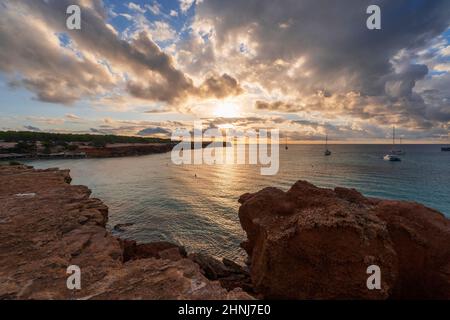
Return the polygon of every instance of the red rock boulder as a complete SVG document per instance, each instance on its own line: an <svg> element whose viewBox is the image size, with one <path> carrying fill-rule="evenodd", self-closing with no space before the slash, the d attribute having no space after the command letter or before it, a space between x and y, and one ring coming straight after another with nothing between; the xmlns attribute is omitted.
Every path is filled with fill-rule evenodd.
<svg viewBox="0 0 450 320"><path fill-rule="evenodd" d="M369 199L352 189L338 188L334 190L318 188L307 182L298 181L287 193L275 188L266 188L254 194L244 194L240 199L239 219L249 239L241 245L248 253L252 280L255 291L266 298L285 299L376 299L399 298L450 298L449 274L450 234L450 223L442 214L415 203ZM367 268L371 265L378 265L381 271L381 290L367 288Z"/></svg>

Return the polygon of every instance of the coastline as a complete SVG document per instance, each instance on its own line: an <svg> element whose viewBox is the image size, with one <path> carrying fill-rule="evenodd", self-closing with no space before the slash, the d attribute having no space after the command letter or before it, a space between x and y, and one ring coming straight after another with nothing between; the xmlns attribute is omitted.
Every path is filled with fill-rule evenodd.
<svg viewBox="0 0 450 320"><path fill-rule="evenodd" d="M30 154L18 154L14 153L6 154L0 154L0 160L14 160L59 159L72 159L95 158L104 158L119 157L138 156L170 152L175 144L173 143L149 143L145 144L141 143L137 143L129 144L123 143L121 144L109 144L104 147L84 146L79 147L76 152L65 152L45 154L44 153Z"/></svg>
<svg viewBox="0 0 450 320"><path fill-rule="evenodd" d="M100 147L84 145L78 147L77 151L66 151L55 153L23 153L0 153L0 161L21 160L70 159L99 158L105 158L126 157L150 155L170 152L178 142L168 142L166 143L113 143ZM206 141L202 143L201 148L205 148L213 142L209 141ZM195 148L194 142L191 148ZM227 143L223 143L224 147Z"/></svg>
<svg viewBox="0 0 450 320"><path fill-rule="evenodd" d="M198 264L181 254L177 247L151 244L134 253L130 248L137 248L135 243L115 238L105 228L108 217L108 208L98 199L90 197L91 192L86 186L70 186L71 177L68 170L51 169L39 170L24 166L0 166L1 183L0 188L0 299L221 299L250 299L250 296L239 289L228 291L222 287L218 281L211 281L203 275ZM66 284L67 278L66 269L71 265L77 265L81 268L82 289L74 291L68 290Z"/></svg>
<svg viewBox="0 0 450 320"><path fill-rule="evenodd" d="M328 189L318 188L304 181L298 181L286 192L276 188L267 188L255 193L242 195L240 199L239 219L248 239L243 239L242 246L248 254L247 268L226 259L220 261L205 255L186 252L182 247L164 242L138 244L134 241L114 237L105 227L108 217L108 209L101 200L90 197L91 192L87 187L70 185L71 178L68 170L51 169L39 170L22 166L0 166L0 299L250 299L254 297L266 299L402 299L410 298L450 299L450 221L437 211L412 202L366 198L355 190L342 188ZM72 292L66 288L66 270L69 265L80 266L82 274L82 290ZM368 290L366 267L372 263L382 268L382 290Z"/></svg>

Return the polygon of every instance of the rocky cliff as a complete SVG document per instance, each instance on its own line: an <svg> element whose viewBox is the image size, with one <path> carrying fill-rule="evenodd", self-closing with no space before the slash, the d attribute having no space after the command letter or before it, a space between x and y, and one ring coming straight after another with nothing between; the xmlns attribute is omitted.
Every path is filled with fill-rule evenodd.
<svg viewBox="0 0 450 320"><path fill-rule="evenodd" d="M105 228L109 209L99 200L90 197L90 190L83 186L73 186L69 184L71 179L68 171L55 169L39 170L23 166L0 166L0 299L199 299L220 299L251 298L239 289L228 291L222 287L218 281L211 281L203 275L198 264L187 258L183 251L174 245L159 243L141 246L129 241L124 241L114 238ZM79 266L81 270L81 290L68 290L66 283L68 276L66 270L69 265Z"/></svg>
<svg viewBox="0 0 450 320"><path fill-rule="evenodd" d="M248 253L253 287L262 297L284 299L404 299L408 298L437 299L450 299L450 221L440 213L417 203L366 198L354 189L337 188L333 190L320 188L303 181L298 181L286 192L273 188L267 188L253 194L244 194L240 199L239 219L249 239L241 244ZM366 281L373 273L367 274L367 268L373 265L380 267L381 288L369 290Z"/></svg>

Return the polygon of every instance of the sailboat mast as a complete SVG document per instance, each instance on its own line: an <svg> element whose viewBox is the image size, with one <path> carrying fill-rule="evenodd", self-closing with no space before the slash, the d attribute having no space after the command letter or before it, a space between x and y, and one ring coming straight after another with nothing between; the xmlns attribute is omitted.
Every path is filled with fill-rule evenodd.
<svg viewBox="0 0 450 320"><path fill-rule="evenodd" d="M393 126L393 145L395 145L395 126Z"/></svg>

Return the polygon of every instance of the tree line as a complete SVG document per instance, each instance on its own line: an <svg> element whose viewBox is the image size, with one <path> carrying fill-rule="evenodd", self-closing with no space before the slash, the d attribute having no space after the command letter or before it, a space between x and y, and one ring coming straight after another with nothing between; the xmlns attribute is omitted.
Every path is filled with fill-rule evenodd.
<svg viewBox="0 0 450 320"><path fill-rule="evenodd" d="M7 142L34 142L38 141L45 142L51 142L55 143L62 142L68 143L73 142L81 142L91 144L97 146L103 146L107 144L122 143L167 143L171 142L170 139L166 139L150 137L124 136L112 135L75 134L65 133L50 133L42 132L20 131L0 131L0 140Z"/></svg>

